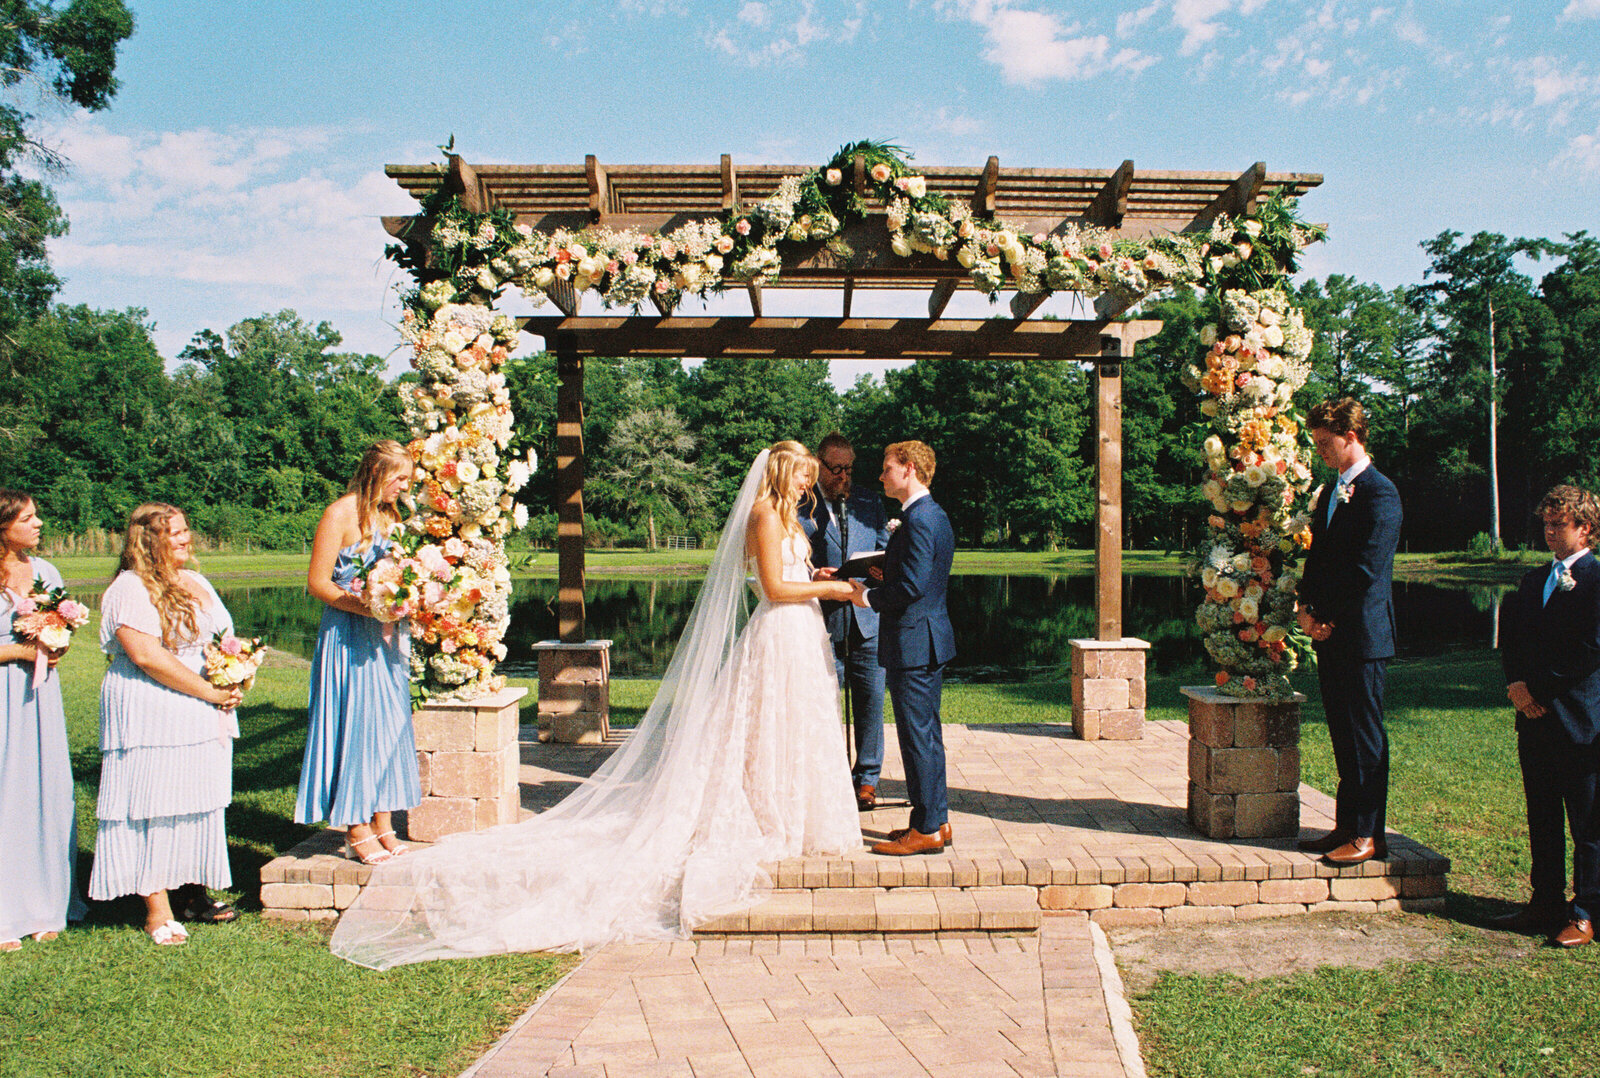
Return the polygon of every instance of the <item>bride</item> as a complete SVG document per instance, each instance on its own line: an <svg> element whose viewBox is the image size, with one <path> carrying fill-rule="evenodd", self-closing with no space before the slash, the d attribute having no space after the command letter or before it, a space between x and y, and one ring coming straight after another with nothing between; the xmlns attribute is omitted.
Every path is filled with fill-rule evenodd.
<svg viewBox="0 0 1600 1078"><path fill-rule="evenodd" d="M427 960L517 951L578 950L612 942L687 937L695 925L747 904L768 881L760 864L791 856L844 854L862 848L840 719L833 658L817 600L850 598L857 585L812 577L796 508L816 480L817 462L800 443L783 440L757 456L740 490L699 596L653 702L625 745L563 802L521 823L450 837L434 847L383 863L337 926L330 949L353 963L378 969ZM744 626L746 576L760 599Z"/></svg>

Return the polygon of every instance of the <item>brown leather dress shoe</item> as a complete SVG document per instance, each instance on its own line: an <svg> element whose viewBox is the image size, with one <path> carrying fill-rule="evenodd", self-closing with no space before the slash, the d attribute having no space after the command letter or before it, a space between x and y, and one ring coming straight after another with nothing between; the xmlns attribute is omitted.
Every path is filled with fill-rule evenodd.
<svg viewBox="0 0 1600 1078"><path fill-rule="evenodd" d="M875 809L877 802L875 785L863 784L858 787L856 794L857 805L859 811L871 811Z"/></svg>
<svg viewBox="0 0 1600 1078"><path fill-rule="evenodd" d="M1357 837L1323 855L1324 859L1330 863L1337 865L1356 865L1372 859L1377 855L1377 845L1373 839Z"/></svg>
<svg viewBox="0 0 1600 1078"><path fill-rule="evenodd" d="M939 833L945 847L953 847L953 833L950 824L947 822L941 826ZM891 830L886 837L888 842L897 842L912 832L908 827Z"/></svg>
<svg viewBox="0 0 1600 1078"><path fill-rule="evenodd" d="M1572 948L1589 944L1594 940L1593 923L1587 919L1578 919L1571 921L1554 936L1551 941L1555 946L1566 948Z"/></svg>
<svg viewBox="0 0 1600 1078"><path fill-rule="evenodd" d="M1336 849L1349 841L1350 836L1336 829L1317 839L1304 839L1297 842L1297 848L1302 851L1319 854L1324 854Z"/></svg>
<svg viewBox="0 0 1600 1078"><path fill-rule="evenodd" d="M903 856L921 854L937 854L943 852L947 846L942 832L935 834L925 834L909 829L900 838L873 845L870 850L876 854L891 856Z"/></svg>

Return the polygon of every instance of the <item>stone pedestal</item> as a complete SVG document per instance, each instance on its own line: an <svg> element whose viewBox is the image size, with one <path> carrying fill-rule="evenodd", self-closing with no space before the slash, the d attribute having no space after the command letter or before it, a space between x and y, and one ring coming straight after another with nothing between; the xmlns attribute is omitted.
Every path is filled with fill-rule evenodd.
<svg viewBox="0 0 1600 1078"><path fill-rule="evenodd" d="M407 835L420 842L433 842L447 834L481 829L517 821L520 807L518 738L520 702L528 689L512 688L467 702L432 702L420 708L413 715L423 801L407 815Z"/></svg>
<svg viewBox="0 0 1600 1078"><path fill-rule="evenodd" d="M1295 837L1299 830L1300 804L1300 706L1306 698L1297 692L1287 700L1267 701L1226 696L1206 686L1180 688L1189 701L1189 748L1188 819L1197 830L1211 838Z"/></svg>
<svg viewBox="0 0 1600 1078"><path fill-rule="evenodd" d="M573 643L550 640L533 645L539 661L538 735L540 742L602 744L609 734L609 650L612 640L595 640Z"/></svg>
<svg viewBox="0 0 1600 1078"><path fill-rule="evenodd" d="M1136 638L1122 638L1118 640L1076 639L1070 640L1072 663L1072 720L1075 733L1082 740L1133 740L1142 738L1145 718L1146 658L1150 643Z"/></svg>

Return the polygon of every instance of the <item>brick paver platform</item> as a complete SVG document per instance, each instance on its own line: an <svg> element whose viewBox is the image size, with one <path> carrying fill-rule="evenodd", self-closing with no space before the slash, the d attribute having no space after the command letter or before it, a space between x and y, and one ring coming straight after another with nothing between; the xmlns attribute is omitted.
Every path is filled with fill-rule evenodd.
<svg viewBox="0 0 1600 1078"><path fill-rule="evenodd" d="M1068 724L945 727L954 849L941 856L893 859L862 853L839 859L792 859L771 866L773 889L758 905L702 927L701 935L775 934L1036 932L1046 911L1082 910L1102 925L1200 922L1283 915L1333 908L1350 910L1435 909L1443 904L1449 860L1405 836L1390 833L1388 860L1338 870L1296 850L1289 839L1214 840L1197 834L1186 820L1188 727L1182 722L1149 722L1140 741L1079 741ZM288 919L329 919L351 902L370 870L337 855L334 835L318 835L262 869L262 901L268 915ZM539 744L528 728L521 747L523 811L539 811L566 795L615 748L615 742L597 746ZM1332 798L1302 785L1302 822L1311 833L1331 828ZM890 804L862 816L863 833L870 841L906 823L906 808ZM891 738L881 798L904 798L898 757Z"/></svg>
<svg viewBox="0 0 1600 1078"><path fill-rule="evenodd" d="M605 948L591 955L577 971L541 1001L461 1078L604 1078L675 1075L685 1078L821 1078L825 1076L973 1078L1064 1075L1074 1078L1143 1078L1144 1073L1109 952L1083 913L1051 915L1035 937L739 937Z"/></svg>

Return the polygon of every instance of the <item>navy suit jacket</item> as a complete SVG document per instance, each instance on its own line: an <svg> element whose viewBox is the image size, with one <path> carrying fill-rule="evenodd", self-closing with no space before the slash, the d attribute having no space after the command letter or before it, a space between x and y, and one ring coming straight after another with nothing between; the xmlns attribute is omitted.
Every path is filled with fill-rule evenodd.
<svg viewBox="0 0 1600 1078"><path fill-rule="evenodd" d="M946 595L955 546L953 530L945 512L927 494L904 510L899 526L890 537L886 547L883 584L867 591L868 604L882 615L879 639L879 665L891 670L946 664L955 654L954 634L948 615Z"/></svg>
<svg viewBox="0 0 1600 1078"><path fill-rule="evenodd" d="M1557 722L1576 745L1590 745L1600 737L1600 562L1589 552L1575 562L1571 571L1575 585L1570 591L1554 590L1547 604L1542 601L1550 566L1544 565L1526 574L1517 590L1502 603L1500 614L1500 645L1507 684L1524 681L1532 695L1550 714L1534 720L1518 715L1516 724Z"/></svg>
<svg viewBox="0 0 1600 1078"><path fill-rule="evenodd" d="M884 549L888 541L887 518L881 498L854 487L844 506L849 535L849 552L844 551L839 527L830 506L823 502L821 488L813 488L813 498L807 511L801 514L800 521L811 544L812 567L839 567L846 559L844 555ZM828 600L821 604L831 639L837 643L845 642L851 624L858 626L862 639L874 639L879 631L879 614L870 608L859 608L848 602Z"/></svg>
<svg viewBox="0 0 1600 1078"><path fill-rule="evenodd" d="M1399 538L1402 516L1400 499L1393 483L1370 464L1352 481L1350 498L1336 509L1331 523L1327 519L1327 501L1333 496L1334 484L1327 484L1314 505L1311 523L1312 541L1296 593L1316 618L1334 625L1329 638L1315 645L1320 657L1353 660L1391 659L1395 652L1395 622L1392 591L1392 565Z"/></svg>

